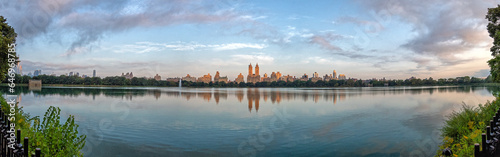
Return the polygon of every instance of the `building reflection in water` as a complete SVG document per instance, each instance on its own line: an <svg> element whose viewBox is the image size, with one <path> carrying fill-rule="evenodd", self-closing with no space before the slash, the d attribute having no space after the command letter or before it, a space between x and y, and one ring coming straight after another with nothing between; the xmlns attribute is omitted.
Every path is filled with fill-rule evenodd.
<svg viewBox="0 0 500 157"><path fill-rule="evenodd" d="M222 103L228 101L228 97L235 98L238 102L242 103L246 96L249 112L256 111L257 113L260 108L261 99L266 103L279 104L283 101L292 101L302 100L306 103L311 101L317 103L321 101L330 102L335 105L350 98L359 97L363 95L389 95L412 94L412 95L454 92L459 93L468 93L480 90L486 90L491 93L500 90L500 88L486 87L464 87L459 86L455 87L399 87L381 88L377 87L369 88L344 88L322 89L308 89L266 88L248 88L208 89L198 89L168 90L171 88L159 89L106 89L84 88L45 88L41 91L32 91L25 88L18 88L15 94L18 95L32 93L35 98L50 95L57 95L73 97L77 97L82 95L87 96L91 96L94 101L99 96L120 98L125 100L132 101L132 98L151 96L155 99L168 99L174 97L179 98L183 98L188 101L191 99L202 99L208 102L213 98L216 104ZM6 93L9 91L2 91Z"/></svg>
<svg viewBox="0 0 500 157"><path fill-rule="evenodd" d="M225 100L227 100L227 95L229 95L225 92L214 92L214 98L216 102L217 105L219 103L221 98Z"/></svg>
<svg viewBox="0 0 500 157"><path fill-rule="evenodd" d="M183 97L187 100L189 101L191 98L192 96L193 98L196 97L196 93L186 92L180 93L182 94L182 98Z"/></svg>
<svg viewBox="0 0 500 157"><path fill-rule="evenodd" d="M153 94L156 100L158 100L159 99L161 95L161 91L159 90L153 90Z"/></svg>
<svg viewBox="0 0 500 157"><path fill-rule="evenodd" d="M244 95L243 91L241 90L236 91L236 94L235 94L239 102L242 102Z"/></svg>
<svg viewBox="0 0 500 157"><path fill-rule="evenodd" d="M199 98L200 97L201 97L208 102L210 102L210 101L212 94L213 93L197 93Z"/></svg>
<svg viewBox="0 0 500 157"><path fill-rule="evenodd" d="M253 102L255 102L255 109L257 113L259 109L260 93L259 89L255 88L254 89L250 88L248 88L247 91L248 107L250 113L252 109Z"/></svg>

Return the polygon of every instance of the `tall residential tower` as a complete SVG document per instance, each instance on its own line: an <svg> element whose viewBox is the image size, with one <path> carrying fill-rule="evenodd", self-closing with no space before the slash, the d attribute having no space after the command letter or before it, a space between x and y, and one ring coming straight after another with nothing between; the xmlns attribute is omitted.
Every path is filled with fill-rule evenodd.
<svg viewBox="0 0 500 157"><path fill-rule="evenodd" d="M259 73L259 67L257 62L255 69L255 72L257 73L253 74L253 69L251 63L249 66L249 72L247 76L247 83L250 83L248 82L253 83L259 82L261 81Z"/></svg>

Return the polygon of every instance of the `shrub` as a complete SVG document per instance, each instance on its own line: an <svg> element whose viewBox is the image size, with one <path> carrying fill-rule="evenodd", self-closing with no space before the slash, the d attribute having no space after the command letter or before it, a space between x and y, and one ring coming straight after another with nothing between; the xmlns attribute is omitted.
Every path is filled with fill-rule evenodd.
<svg viewBox="0 0 500 157"><path fill-rule="evenodd" d="M44 115L43 120L42 120L37 116L32 118L28 113L24 113L21 107L16 106L15 120L11 123L16 123L16 129L21 129L21 137L29 137L29 146L30 154L34 154L34 150L37 148L41 148L42 154L44 156L64 157L71 156L83 156L83 154L79 151L84 147L86 136L82 135L78 136L78 125L74 121L74 116L70 115L64 124L61 123L60 118L60 108L52 106L50 106ZM0 100L4 113L9 113L10 107L3 98L0 97Z"/></svg>
<svg viewBox="0 0 500 157"><path fill-rule="evenodd" d="M444 126L441 130L441 135L443 138L443 144L439 146L440 148L435 156L440 156L442 150L446 148L450 148L453 152L454 156L473 156L474 150L474 144L477 143L481 144L481 135L492 118L500 107L500 101L498 97L496 98L498 99L492 102L488 102L484 105L480 105L477 107L468 106L464 104L459 112L455 111L448 116Z"/></svg>

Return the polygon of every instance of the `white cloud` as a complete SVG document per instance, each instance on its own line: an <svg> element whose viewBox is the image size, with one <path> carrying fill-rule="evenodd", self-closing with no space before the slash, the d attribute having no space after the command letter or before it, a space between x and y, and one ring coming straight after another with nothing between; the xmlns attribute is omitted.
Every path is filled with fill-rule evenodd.
<svg viewBox="0 0 500 157"><path fill-rule="evenodd" d="M273 57L269 55L254 53L250 54L237 54L228 56L228 58L214 58L206 63L209 64L213 66L217 66L238 67L246 67L251 62L253 66L254 64L252 63L257 63L260 65L272 65L274 61L274 57Z"/></svg>
<svg viewBox="0 0 500 157"><path fill-rule="evenodd" d="M327 59L329 58L319 57L308 57L307 59L302 61L302 63L306 64L313 63L327 65L332 65L334 64L333 60Z"/></svg>
<svg viewBox="0 0 500 157"><path fill-rule="evenodd" d="M248 48L255 49L263 49L268 46L264 44L246 43L239 43L217 44L200 44L192 42L190 43L183 42L165 43L143 42L137 42L134 44L129 44L125 45L115 46L111 49L112 52L119 53L140 53L159 52L164 50L183 51L207 50L221 51L228 50L232 50Z"/></svg>
<svg viewBox="0 0 500 157"><path fill-rule="evenodd" d="M249 61L254 62L268 63L272 63L274 60L274 58L268 55L232 55L232 57L234 60L241 61L247 61L243 63L245 63Z"/></svg>
<svg viewBox="0 0 500 157"><path fill-rule="evenodd" d="M211 47L214 47L214 50L231 50L247 48L260 49L264 49L262 48L268 47L264 44L259 44L241 43L231 43L229 44L215 45L211 45Z"/></svg>
<svg viewBox="0 0 500 157"><path fill-rule="evenodd" d="M244 15L239 17L242 19L256 21L254 20L265 19L268 17L266 16L259 16L255 17L250 15Z"/></svg>

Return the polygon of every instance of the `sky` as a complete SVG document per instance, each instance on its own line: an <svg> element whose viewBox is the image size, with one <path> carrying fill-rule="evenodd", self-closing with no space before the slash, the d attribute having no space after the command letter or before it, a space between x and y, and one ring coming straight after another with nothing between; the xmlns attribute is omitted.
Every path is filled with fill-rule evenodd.
<svg viewBox="0 0 500 157"><path fill-rule="evenodd" d="M274 1L258 0L253 1L235 0L170 0L166 1L152 0L18 0L0 2L0 15L5 17L18 34L16 51L20 58L24 75L39 68L43 74L63 75L72 71L91 76L94 69L99 77L116 76L129 72L139 77L152 77L158 73L164 79L170 77L180 77L188 75L199 77L208 73L214 76L216 71L232 80L241 72L246 77L250 63L254 66L258 63L261 75L279 71L285 75L300 76L307 73L310 77L315 71L322 75L331 74L333 70L350 78L367 79L375 78L402 79L414 76L420 78L452 78L462 76L486 77L489 73L487 62L491 57L489 50L493 41L488 35L486 28L488 22L485 17L488 8L496 7L499 3L492 0L421 0L417 1L405 0L327 0L307 1L289 0Z"/></svg>

